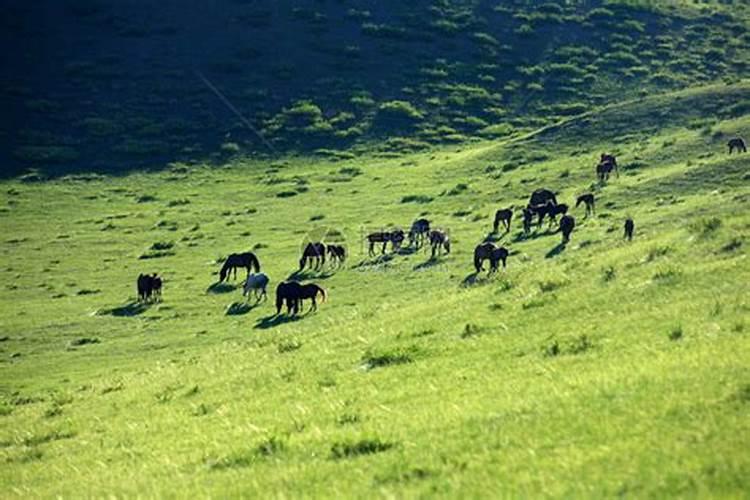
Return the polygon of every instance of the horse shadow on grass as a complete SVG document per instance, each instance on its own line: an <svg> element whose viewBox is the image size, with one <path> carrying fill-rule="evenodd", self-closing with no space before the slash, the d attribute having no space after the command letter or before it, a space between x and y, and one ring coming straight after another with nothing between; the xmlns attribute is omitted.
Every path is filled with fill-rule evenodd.
<svg viewBox="0 0 750 500"><path fill-rule="evenodd" d="M513 237L512 242L517 243L523 241L533 240L538 238L547 236L555 234L558 231L554 230L548 229L543 232L536 230L528 234L526 234L522 231L519 232Z"/></svg>
<svg viewBox="0 0 750 500"><path fill-rule="evenodd" d="M366 269L375 266L387 263L394 259L393 254L382 254L368 259L364 259L352 267L352 269Z"/></svg>
<svg viewBox="0 0 750 500"><path fill-rule="evenodd" d="M136 301L132 301L126 304L112 308L106 309L101 309L97 311L97 315L109 315L117 317L131 317L139 315L149 309L150 304Z"/></svg>
<svg viewBox="0 0 750 500"><path fill-rule="evenodd" d="M548 258L553 258L562 253L565 249L567 245L566 243L560 243L554 247L548 252L545 254L545 258L550 259Z"/></svg>
<svg viewBox="0 0 750 500"><path fill-rule="evenodd" d="M255 302L234 302L226 309L225 314L228 316L233 316L244 315L250 312L259 306L261 304L260 300Z"/></svg>
<svg viewBox="0 0 750 500"><path fill-rule="evenodd" d="M468 275L463 279L461 283L461 287L466 288L484 285L490 281L489 275L482 273L473 272Z"/></svg>
<svg viewBox="0 0 750 500"><path fill-rule="evenodd" d="M419 271L428 269L438 265L443 261L440 258L435 256L436 257L431 257L427 260L414 266L413 269L415 271Z"/></svg>
<svg viewBox="0 0 750 500"><path fill-rule="evenodd" d="M322 269L318 270L310 269L304 270L298 270L291 273L286 279L289 280L302 281L312 279L326 279L331 277L336 273L332 270L326 270Z"/></svg>
<svg viewBox="0 0 750 500"><path fill-rule="evenodd" d="M266 329L273 328L280 325L287 323L295 322L303 319L306 315L302 316L278 315L274 314L274 315L267 316L258 320L253 328L262 329Z"/></svg>
<svg viewBox="0 0 750 500"><path fill-rule="evenodd" d="M217 282L212 284L206 289L206 293L217 294L229 293L235 291L239 286L239 285L226 282Z"/></svg>
<svg viewBox="0 0 750 500"><path fill-rule="evenodd" d="M493 231L488 233L487 234L483 241L488 242L494 243L502 240L511 233L508 231L499 232ZM518 235L516 240L518 242ZM518 233L521 234L523 233Z"/></svg>

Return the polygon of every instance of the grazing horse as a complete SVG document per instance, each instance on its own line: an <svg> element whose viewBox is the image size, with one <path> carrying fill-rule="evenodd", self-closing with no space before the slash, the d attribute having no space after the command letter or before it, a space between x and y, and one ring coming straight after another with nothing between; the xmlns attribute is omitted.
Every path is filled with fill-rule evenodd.
<svg viewBox="0 0 750 500"><path fill-rule="evenodd" d="M729 149L729 154L732 154L733 150L736 149L738 153L743 152L747 152L746 144L744 140L740 137L736 137L728 141L727 145Z"/></svg>
<svg viewBox="0 0 750 500"><path fill-rule="evenodd" d="M276 301L277 315L281 313L282 306L286 303L287 309L287 314L296 315L299 311L303 299L312 299L311 310L316 310L317 306L316 299L318 294L322 294L322 301L326 301L326 291L321 287L316 284L310 284L302 285L298 282L294 281L289 281L278 284L276 291Z"/></svg>
<svg viewBox="0 0 750 500"><path fill-rule="evenodd" d="M529 200L528 205L532 206L536 206L545 205L551 200L556 206L557 202L556 195L551 191L547 189L542 188L534 191L531 195Z"/></svg>
<svg viewBox="0 0 750 500"><path fill-rule="evenodd" d="M595 206L595 198L593 193L587 193L580 195L577 199L576 204L576 208L582 203L584 203L586 208L586 216L587 218L590 214L594 214Z"/></svg>
<svg viewBox="0 0 750 500"><path fill-rule="evenodd" d="M262 273L257 273L255 274L250 274L245 281L243 289L243 296L249 297L250 292L254 291L256 300L259 301L261 297L267 300L267 294L266 290L269 280L268 276Z"/></svg>
<svg viewBox="0 0 750 500"><path fill-rule="evenodd" d="M529 205L527 208L533 217L534 215L538 216L538 225L540 227L545 217L550 217L550 226L555 220L557 213L566 213L568 207L564 204L558 205L561 207L559 212L557 208L558 206L550 200L546 204L538 205Z"/></svg>
<svg viewBox="0 0 750 500"><path fill-rule="evenodd" d="M151 275L139 274L137 282L138 301L145 302L149 300L153 297L158 301L161 297L163 280L155 273Z"/></svg>
<svg viewBox="0 0 750 500"><path fill-rule="evenodd" d="M569 215L565 215L560 219L559 227L562 232L562 244L564 245L569 242L570 235L575 227L575 218Z"/></svg>
<svg viewBox="0 0 750 500"><path fill-rule="evenodd" d="M386 246L390 241L393 251L397 251L405 238L403 230L398 229L393 231L385 231L372 233L367 236L369 243L369 255L374 256L374 245L377 243L382 243L382 247L381 254L385 254Z"/></svg>
<svg viewBox="0 0 750 500"><path fill-rule="evenodd" d="M251 252L244 252L246 253L234 254L230 254L225 261L220 272L220 283L228 279L230 271L234 271L234 278L236 279L237 268L245 268L249 277L252 268L256 272L260 272L260 263L256 256Z"/></svg>
<svg viewBox="0 0 750 500"><path fill-rule="evenodd" d="M346 250L344 246L340 245L334 245L330 244L326 246L330 258L330 262L331 266L335 265L339 266L343 265L346 258Z"/></svg>
<svg viewBox="0 0 750 500"><path fill-rule="evenodd" d="M414 245L417 250L423 245L430 232L430 221L424 218L420 218L413 222L408 235L410 246Z"/></svg>
<svg viewBox="0 0 750 500"><path fill-rule="evenodd" d="M314 269L320 269L321 266L325 264L326 248L325 244L318 242L310 242L305 246L299 263L301 272L309 262L309 267L313 268L314 263Z"/></svg>
<svg viewBox="0 0 750 500"><path fill-rule="evenodd" d="M497 232L499 227L500 222L502 222L505 229L506 233L510 231L511 220L513 215L512 208L508 208L504 209L497 210L495 216L493 224L493 232Z"/></svg>
<svg viewBox="0 0 750 500"><path fill-rule="evenodd" d="M569 208L567 204L562 203L557 205L552 205L549 201L546 208L546 213L550 220L550 225L557 222L556 217L559 215L566 215Z"/></svg>
<svg viewBox="0 0 750 500"><path fill-rule="evenodd" d="M483 261L489 259L490 263L490 267L489 274L497 271L499 262L502 261L503 269L506 269L506 262L509 252L505 247L498 247L489 241L476 246L474 253L474 264L477 274L483 270Z"/></svg>
<svg viewBox="0 0 750 500"><path fill-rule="evenodd" d="M450 240L448 235L444 231L438 230L432 230L429 235L432 253L432 258L434 258L437 253L442 253L442 249L445 249L446 253L450 253Z"/></svg>
<svg viewBox="0 0 750 500"><path fill-rule="evenodd" d="M528 235L531 229L533 218L533 213L528 207L523 209L522 213L523 217L523 229L525 234Z"/></svg>
<svg viewBox="0 0 750 500"><path fill-rule="evenodd" d="M631 218L627 218L624 225L624 238L625 238L629 241L631 241L633 237L634 229L634 222Z"/></svg>

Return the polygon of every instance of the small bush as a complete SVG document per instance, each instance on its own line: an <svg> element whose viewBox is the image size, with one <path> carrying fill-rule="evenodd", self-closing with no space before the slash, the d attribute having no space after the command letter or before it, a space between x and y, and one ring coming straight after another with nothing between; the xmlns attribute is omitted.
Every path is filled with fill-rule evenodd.
<svg viewBox="0 0 750 500"><path fill-rule="evenodd" d="M461 334L461 338L468 338L480 335L482 332L482 328L474 324L467 323L464 328Z"/></svg>
<svg viewBox="0 0 750 500"><path fill-rule="evenodd" d="M614 267L613 266L609 266L602 269L602 278L604 282L609 282L615 280L616 276L616 271Z"/></svg>
<svg viewBox="0 0 750 500"><path fill-rule="evenodd" d="M401 198L401 203L417 203L422 204L429 203L433 201L433 197L426 195L408 195Z"/></svg>
<svg viewBox="0 0 750 500"><path fill-rule="evenodd" d="M395 348L391 350L374 351L370 350L365 353L362 359L364 366L368 369L393 365L404 364L413 362L417 353L417 349L413 346L409 348Z"/></svg>
<svg viewBox="0 0 750 500"><path fill-rule="evenodd" d="M691 231L699 236L699 237L704 238L709 236L716 232L722 225L722 221L717 217L713 217L708 219L702 219L698 221L693 223L689 226Z"/></svg>
<svg viewBox="0 0 750 500"><path fill-rule="evenodd" d="M683 338L683 330L681 326L677 326L671 330L668 336L668 337L671 341L675 341L679 340Z"/></svg>

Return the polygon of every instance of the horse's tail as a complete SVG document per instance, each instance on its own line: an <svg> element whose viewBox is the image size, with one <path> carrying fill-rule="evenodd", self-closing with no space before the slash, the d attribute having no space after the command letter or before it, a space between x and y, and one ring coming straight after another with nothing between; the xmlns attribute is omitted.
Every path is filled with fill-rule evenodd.
<svg viewBox="0 0 750 500"><path fill-rule="evenodd" d="M327 297L327 294L325 289L317 285L315 285L316 289L316 293L320 293L322 297L322 302L325 302Z"/></svg>
<svg viewBox="0 0 750 500"><path fill-rule="evenodd" d="M284 295L282 291L283 289L282 283L281 283L277 286L276 291L276 302L277 314L280 314L281 309L283 305Z"/></svg>
<svg viewBox="0 0 750 500"><path fill-rule="evenodd" d="M482 262L478 251L475 250L474 257L474 264L476 269L479 270L481 269Z"/></svg>
<svg viewBox="0 0 750 500"><path fill-rule="evenodd" d="M255 273L260 272L261 268L259 260L255 254L251 253L250 254L250 261L251 267L255 268Z"/></svg>
<svg viewBox="0 0 750 500"><path fill-rule="evenodd" d="M220 271L220 282L224 281L225 277L227 277L227 273L229 268L229 260L225 261Z"/></svg>

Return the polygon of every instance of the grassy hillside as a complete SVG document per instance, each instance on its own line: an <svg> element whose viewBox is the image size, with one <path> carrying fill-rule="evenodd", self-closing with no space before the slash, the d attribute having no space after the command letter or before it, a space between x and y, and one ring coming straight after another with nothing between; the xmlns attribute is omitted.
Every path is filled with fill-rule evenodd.
<svg viewBox="0 0 750 500"><path fill-rule="evenodd" d="M171 161L222 161L240 154L274 154L206 86L199 75L205 75L282 155L294 151L317 151L320 156L361 154L375 146L384 151L417 151L430 145L463 143L474 138L507 138L611 102L713 82L732 82L748 76L750 12L746 2L594 0L560 2L475 0L377 1L242 0L150 2L144 1L58 0L11 5L1 24L0 41L7 49L0 94L6 120L0 131L0 161L7 176L35 167L51 174L87 171L123 172L136 167L162 167Z"/></svg>
<svg viewBox="0 0 750 500"><path fill-rule="evenodd" d="M750 372L748 235L750 231L750 155L726 155L726 139L750 126L750 115L735 105L750 100L750 84L696 88L615 105L506 141L434 149L394 158L374 154L343 161L290 157L272 162L236 160L219 168L175 163L160 173L134 172L124 176L73 175L42 183L2 181L0 213L3 229L0 303L0 484L6 496L398 496L743 496L750 486ZM295 319L275 318L268 302L244 310L239 288L214 286L223 255L253 248L274 285L295 271L300 246L308 237L336 230L352 252L346 268L301 276L327 287L330 299L317 311ZM586 219L582 208L572 210L579 224L567 248L545 226L524 238L517 219L509 235L490 235L494 209L523 203L538 186L555 189L564 203L590 188L599 197L597 215ZM422 214L451 233L454 251L433 261L423 252L369 259L361 238L369 229L408 224ZM508 269L491 278L472 272L472 250L488 237L511 248ZM133 304L137 274L155 270L165 275L164 302L143 309ZM617 152L622 173L605 185L594 183L594 165L601 151ZM622 223L628 215L636 221L636 239L623 242Z"/></svg>

